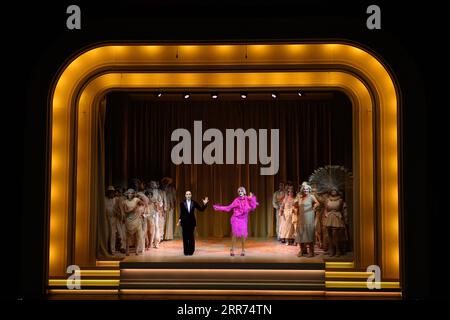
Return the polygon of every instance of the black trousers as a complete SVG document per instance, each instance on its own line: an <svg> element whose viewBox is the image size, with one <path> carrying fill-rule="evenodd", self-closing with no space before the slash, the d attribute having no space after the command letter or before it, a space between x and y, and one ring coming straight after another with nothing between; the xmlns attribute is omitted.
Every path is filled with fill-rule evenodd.
<svg viewBox="0 0 450 320"><path fill-rule="evenodd" d="M184 255L193 255L193 254L195 250L195 246L194 229L196 228L188 227L182 228L183 243Z"/></svg>

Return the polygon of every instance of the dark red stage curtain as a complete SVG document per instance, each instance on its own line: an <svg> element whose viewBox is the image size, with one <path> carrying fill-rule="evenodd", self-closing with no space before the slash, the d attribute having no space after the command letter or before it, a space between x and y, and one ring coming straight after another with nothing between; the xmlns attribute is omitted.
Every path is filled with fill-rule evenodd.
<svg viewBox="0 0 450 320"><path fill-rule="evenodd" d="M130 178L138 178L145 181L158 180L165 176L173 177L176 186L178 201L184 200L184 190L192 190L194 199L199 200L205 196L209 196L211 206L204 212L197 215L198 224L197 231L199 236L210 237L230 236L229 218L231 214L214 212L212 208L212 203L229 204L237 194L237 188L242 185L257 195L260 205L251 216L249 223L249 236L264 237L274 235L274 217L272 205L272 196L280 181L290 180L297 186L308 179L310 175L316 168L329 164L342 165L352 170L352 108L348 99L340 93L330 93L320 98L310 99L306 96L299 99L286 100L234 101L213 100L197 101L190 100L176 101L158 101L136 93L112 92L106 98L105 129L105 185L121 185L126 187ZM171 160L171 149L178 142L171 142L172 131L178 128L187 128L193 136L193 124L195 120L202 120L203 132L209 128L218 128L225 135L225 130L229 128L280 129L280 166L277 176L260 176L260 165L174 165Z"/></svg>

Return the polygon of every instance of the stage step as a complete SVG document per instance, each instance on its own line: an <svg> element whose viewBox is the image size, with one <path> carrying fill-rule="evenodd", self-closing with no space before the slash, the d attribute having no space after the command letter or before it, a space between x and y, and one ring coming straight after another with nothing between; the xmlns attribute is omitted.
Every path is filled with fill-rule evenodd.
<svg viewBox="0 0 450 320"><path fill-rule="evenodd" d="M155 258L151 261L98 261L95 267L82 267L79 273L81 277L80 284L81 290L68 290L67 285L67 278L50 279L48 285L48 292L51 296L90 295L116 296L125 295L147 295L162 296L166 295L195 296L203 295L207 296L300 296L362 298L392 298L397 299L402 297L400 283L393 281L384 281L380 283L381 288L376 290L368 290L366 281L370 273L360 270L355 270L352 262L323 262L319 260L308 262L289 259L277 263L244 257L225 258L217 259L212 258L187 261L182 258L161 259Z"/></svg>
<svg viewBox="0 0 450 320"><path fill-rule="evenodd" d="M128 289L136 293L136 290L242 290L270 290L321 291L325 290L325 263L231 263L227 262L217 263L205 263L195 262L187 263L153 262L120 262L120 291L126 293Z"/></svg>

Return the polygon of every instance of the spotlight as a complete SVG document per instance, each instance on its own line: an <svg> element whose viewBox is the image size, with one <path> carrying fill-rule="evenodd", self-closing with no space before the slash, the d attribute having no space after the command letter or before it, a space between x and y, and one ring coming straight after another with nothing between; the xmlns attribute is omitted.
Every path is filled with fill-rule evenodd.
<svg viewBox="0 0 450 320"><path fill-rule="evenodd" d="M184 93L186 94L183 94L184 99L188 99L190 96L190 94L188 93Z"/></svg>
<svg viewBox="0 0 450 320"><path fill-rule="evenodd" d="M247 98L247 94L245 93L241 93L241 95L240 95L242 99L246 99Z"/></svg>
<svg viewBox="0 0 450 320"><path fill-rule="evenodd" d="M272 98L276 99L278 97L277 93L273 93L271 94Z"/></svg>
<svg viewBox="0 0 450 320"><path fill-rule="evenodd" d="M302 92L300 91L298 91L298 96L302 96Z"/></svg>
<svg viewBox="0 0 450 320"><path fill-rule="evenodd" d="M218 94L216 93L212 93L211 95L212 99L217 99L218 98Z"/></svg>
<svg viewBox="0 0 450 320"><path fill-rule="evenodd" d="M159 92L155 95L159 98L162 97L162 92Z"/></svg>

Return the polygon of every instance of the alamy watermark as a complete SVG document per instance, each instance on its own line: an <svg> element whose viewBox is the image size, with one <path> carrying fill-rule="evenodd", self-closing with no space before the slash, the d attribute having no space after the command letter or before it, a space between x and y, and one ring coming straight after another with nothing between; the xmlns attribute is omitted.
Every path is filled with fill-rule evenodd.
<svg viewBox="0 0 450 320"><path fill-rule="evenodd" d="M376 289L381 289L381 270L379 266L377 265L369 265L365 271L369 273L373 273L367 278L367 288L371 290Z"/></svg>
<svg viewBox="0 0 450 320"><path fill-rule="evenodd" d="M176 129L172 132L171 141L180 142L172 148L171 155L172 162L177 165L182 164L200 164L204 163L209 165L214 164L235 164L235 148L236 150L236 164L246 164L246 145L249 145L248 156L248 164L260 164L266 166L260 168L260 175L276 175L279 169L279 129L261 129L257 130L252 128L246 130L240 129L226 129L225 134L225 150L224 147L224 137L221 131L215 128L209 128L203 134L202 121L194 121L194 134L193 139L189 130L182 128ZM203 141L210 142L203 150ZM270 154L268 151L269 147L268 139L270 134ZM193 145L193 160L192 157L192 143Z"/></svg>
<svg viewBox="0 0 450 320"><path fill-rule="evenodd" d="M67 7L66 12L66 13L71 15L67 17L66 23L66 27L70 30L75 30L73 29L80 30L81 28L81 10L79 6L77 5L71 5Z"/></svg>
<svg viewBox="0 0 450 320"><path fill-rule="evenodd" d="M371 15L367 18L366 23L366 25L369 30L372 30L377 29L377 30L381 29L381 10L379 6L377 5L371 5L367 7L366 13Z"/></svg>
<svg viewBox="0 0 450 320"><path fill-rule="evenodd" d="M81 280L80 267L77 265L69 265L66 270L66 274L67 273L71 275L67 278L66 283L67 288L71 290L76 289L81 289Z"/></svg>

